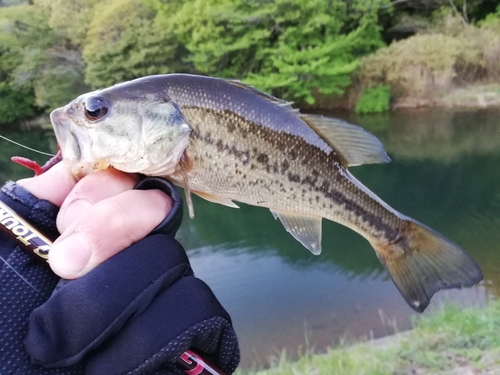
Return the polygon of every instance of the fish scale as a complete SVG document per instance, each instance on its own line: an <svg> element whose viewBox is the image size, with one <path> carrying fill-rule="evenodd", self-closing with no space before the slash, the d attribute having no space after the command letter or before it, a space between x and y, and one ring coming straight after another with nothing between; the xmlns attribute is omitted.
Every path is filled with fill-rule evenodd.
<svg viewBox="0 0 500 375"><path fill-rule="evenodd" d="M187 172L190 189L194 192L209 192L216 196L222 196L251 205L266 207L271 209L308 216L321 217L338 222L351 228L370 240L376 235L383 234L387 242L397 240L397 233L404 223L394 210L387 208L377 199L365 193L366 189L342 167L335 153L326 154L316 147L303 142L300 137L279 133L252 123L232 113L210 110L208 115L206 108L182 107L182 112L193 128L193 132L186 150L187 156L193 160L193 168ZM169 179L181 186L184 177L182 171L178 170ZM319 165L332 166L317 170ZM196 128L198 124L203 124L203 129Z"/></svg>
<svg viewBox="0 0 500 375"><path fill-rule="evenodd" d="M64 107L53 111L51 118L63 158L78 171L93 171L109 165L125 172L162 176L185 188L188 207L192 213L191 192L215 203L236 207L233 201L269 208L289 233L314 254L321 253L321 220L325 218L349 227L367 239L408 304L421 313L440 289L469 287L481 281L483 276L475 261L457 245L438 233L393 209L351 175L346 168L362 164L385 163L390 160L378 139L360 127L334 118L303 114L292 108L290 104L240 82L185 74L173 74L146 77L82 95Z"/></svg>

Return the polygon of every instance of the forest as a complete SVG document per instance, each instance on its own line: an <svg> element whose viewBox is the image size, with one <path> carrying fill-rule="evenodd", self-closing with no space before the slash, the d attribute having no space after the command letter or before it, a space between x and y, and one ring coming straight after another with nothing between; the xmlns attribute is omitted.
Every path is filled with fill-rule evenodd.
<svg viewBox="0 0 500 375"><path fill-rule="evenodd" d="M500 96L500 8L498 0L181 0L30 0L0 0L0 127L16 127L70 101L81 93L145 75L179 72L208 75L242 80L276 96L293 101L302 108L345 108L361 112L384 111L390 108L435 104L461 88L484 87Z"/></svg>

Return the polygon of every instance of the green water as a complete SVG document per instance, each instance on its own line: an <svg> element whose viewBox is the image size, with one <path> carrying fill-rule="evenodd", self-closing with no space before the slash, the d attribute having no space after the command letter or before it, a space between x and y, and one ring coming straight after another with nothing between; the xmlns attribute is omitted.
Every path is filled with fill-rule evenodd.
<svg viewBox="0 0 500 375"><path fill-rule="evenodd" d="M209 284L231 315L239 337L242 353L242 366L264 365L270 355L278 355L284 349L293 354L307 346L320 351L346 337L381 336L411 327L410 318L414 312L406 304L386 274L368 243L355 233L334 223L323 221L323 254L314 257L289 235L266 209L244 206L237 210L212 204L194 197L195 220L186 219L178 234L190 257L195 273ZM360 180L394 208L432 227L459 244L473 256L483 269L485 280L480 286L471 289L440 292L434 297L426 314L431 313L447 299L465 305L484 303L488 298L500 296L500 109L493 110L457 111L443 110L410 112L355 118L348 114L336 115L360 124L375 133L383 142L392 160L391 164L356 167L351 170ZM30 174L7 161L9 156L19 154L29 157L34 155L2 142L0 172L3 179L18 178ZM38 133L12 135L21 142L47 150L55 146L52 137Z"/></svg>

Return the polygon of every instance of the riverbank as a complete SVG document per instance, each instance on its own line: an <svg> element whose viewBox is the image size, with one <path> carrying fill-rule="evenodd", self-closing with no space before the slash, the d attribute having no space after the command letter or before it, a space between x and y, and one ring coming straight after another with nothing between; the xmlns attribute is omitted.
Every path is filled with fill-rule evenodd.
<svg viewBox="0 0 500 375"><path fill-rule="evenodd" d="M414 320L414 330L390 337L356 344L352 346L345 346L333 348L324 354L307 353L295 361L290 361L285 353L279 358L274 358L270 369L258 371L238 371L237 375L247 375L251 374L264 375L325 375L340 374L345 375L376 374L404 374L427 375L431 374L476 375L500 374L500 304L500 300L488 302L487 306L462 309L451 306L444 307L434 315L427 317L419 317Z"/></svg>
<svg viewBox="0 0 500 375"><path fill-rule="evenodd" d="M426 107L464 108L475 108L500 107L500 85L495 84L481 85L475 85L457 88L451 90L446 94L434 96L430 96L426 98L418 97L403 97L394 102L391 108L392 110L407 109Z"/></svg>
<svg viewBox="0 0 500 375"><path fill-rule="evenodd" d="M470 85L450 89L445 93L434 93L426 96L418 95L409 95L397 97L393 97L390 104L390 110L395 111L422 108L470 108L477 109L493 107L500 107L500 84L468 84ZM342 110L353 111L362 93L362 86L354 86L342 96L326 96L319 94L315 95L316 101L314 105L301 104L301 108L305 110L331 110L329 111Z"/></svg>
<svg viewBox="0 0 500 375"><path fill-rule="evenodd" d="M488 107L500 107L500 85L496 84L492 84L490 85L474 85L464 88L459 88L452 91L437 102L437 105L449 107L485 108Z"/></svg>

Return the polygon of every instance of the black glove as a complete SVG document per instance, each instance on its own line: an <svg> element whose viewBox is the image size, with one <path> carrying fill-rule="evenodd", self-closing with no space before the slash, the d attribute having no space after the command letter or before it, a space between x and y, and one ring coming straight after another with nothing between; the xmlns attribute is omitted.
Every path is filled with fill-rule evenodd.
<svg viewBox="0 0 500 375"><path fill-rule="evenodd" d="M230 318L206 284L194 277L184 250L173 237L180 223L179 213L183 206L176 189L161 179L145 179L138 188L159 188L173 196L174 208L163 223L149 236L116 255L83 277L70 282L62 280L56 288L59 279L49 270L28 255L21 252L12 242L0 235L0 255L21 275L16 275L9 266L3 265L0 271L0 374L183 374L174 363L183 352L190 348L200 354L204 354L228 373L232 373L239 362L239 351ZM57 237L54 224L57 208L48 202L39 200L13 183L8 183L2 190L0 198L49 237Z"/></svg>

